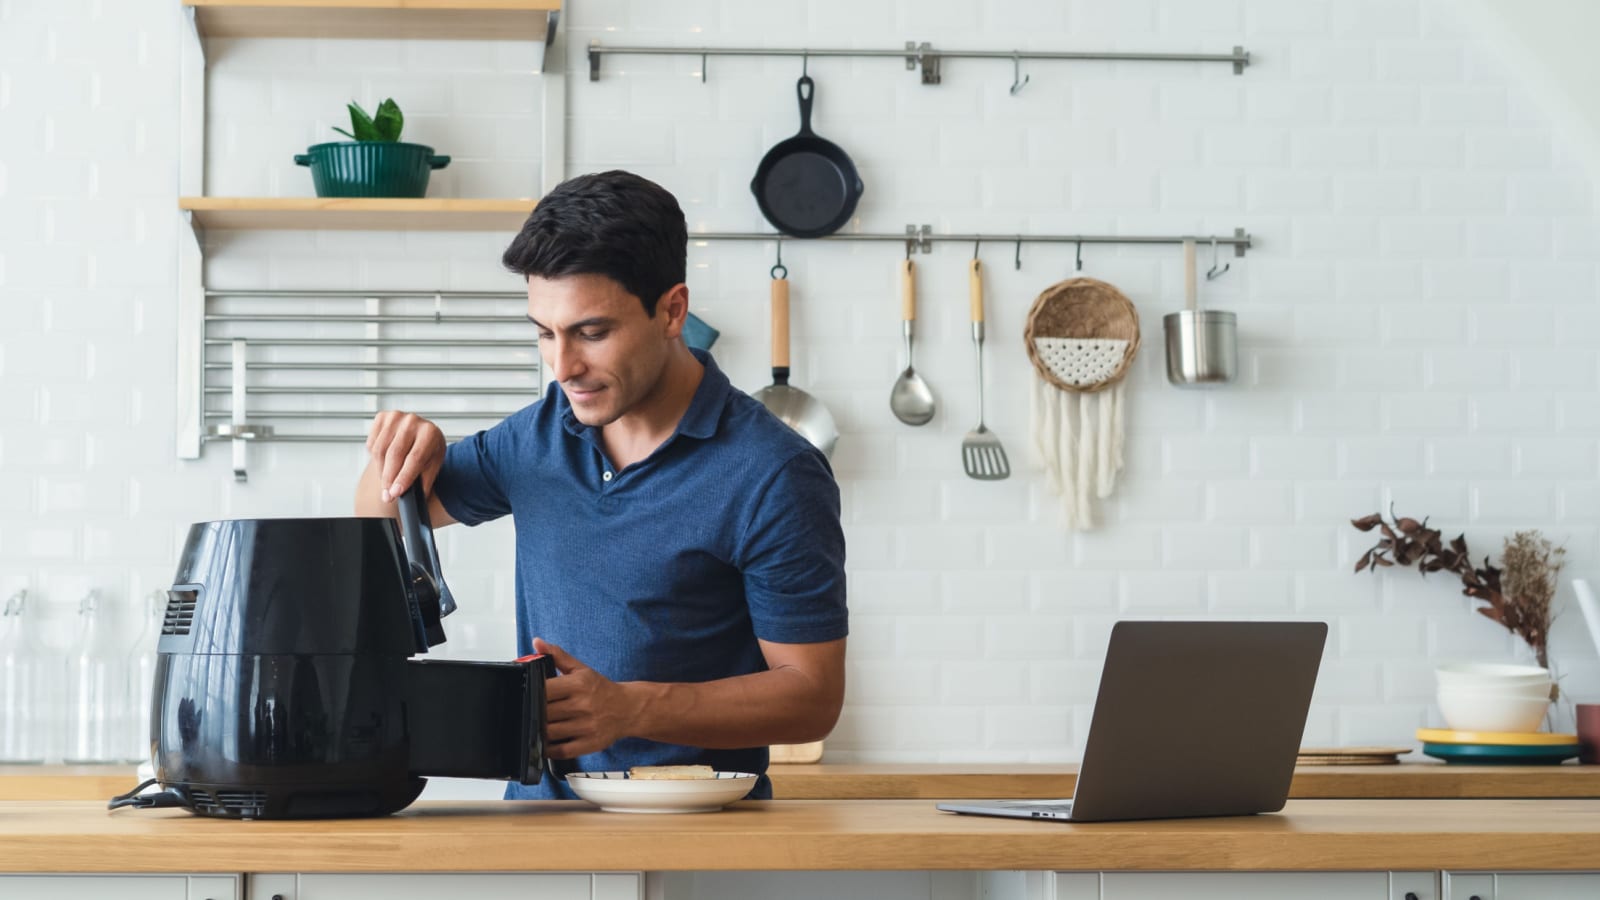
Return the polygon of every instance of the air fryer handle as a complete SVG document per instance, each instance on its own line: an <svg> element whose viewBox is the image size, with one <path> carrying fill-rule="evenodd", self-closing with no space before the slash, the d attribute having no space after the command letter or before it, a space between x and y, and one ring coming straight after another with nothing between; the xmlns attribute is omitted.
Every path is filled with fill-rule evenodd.
<svg viewBox="0 0 1600 900"><path fill-rule="evenodd" d="M517 660L530 666L530 680L537 680L537 687L530 686L528 697L530 705L527 718L530 728L534 730L527 744L536 748L536 754L542 763L542 773L530 766L522 783L536 784L546 775L555 783L565 782L567 775L578 771L578 759L556 760L549 756L549 743L545 732L547 702L546 681L558 676L553 659L544 654L531 654Z"/></svg>
<svg viewBox="0 0 1600 900"><path fill-rule="evenodd" d="M412 592L429 647L442 643L446 640L440 619L456 610L456 603L443 579L427 509L427 501L419 479L415 480L397 504L402 536L406 552L408 573L408 589Z"/></svg>

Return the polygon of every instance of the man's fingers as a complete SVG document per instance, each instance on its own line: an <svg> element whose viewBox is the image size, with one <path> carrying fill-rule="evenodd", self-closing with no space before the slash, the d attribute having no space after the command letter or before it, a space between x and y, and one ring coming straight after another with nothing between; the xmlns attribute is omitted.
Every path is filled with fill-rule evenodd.
<svg viewBox="0 0 1600 900"><path fill-rule="evenodd" d="M558 645L546 641L537 637L534 640L534 651L549 656L559 672L564 675L586 668L581 662Z"/></svg>
<svg viewBox="0 0 1600 900"><path fill-rule="evenodd" d="M399 471L388 489L391 495L397 499L405 493L416 478L421 464L414 451L406 457Z"/></svg>
<svg viewBox="0 0 1600 900"><path fill-rule="evenodd" d="M403 446L401 441L396 440L390 444L384 458L380 483L387 501L397 499L398 493L394 488L410 448L409 444Z"/></svg>

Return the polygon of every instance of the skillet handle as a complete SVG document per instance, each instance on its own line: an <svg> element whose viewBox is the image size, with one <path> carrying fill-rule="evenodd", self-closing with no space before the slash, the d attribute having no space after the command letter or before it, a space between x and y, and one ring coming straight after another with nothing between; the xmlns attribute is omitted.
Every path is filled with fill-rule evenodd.
<svg viewBox="0 0 1600 900"><path fill-rule="evenodd" d="M790 364L790 338L789 334L790 314L789 284L786 278L774 278L771 283L771 304L772 364L775 384L787 384Z"/></svg>
<svg viewBox="0 0 1600 900"><path fill-rule="evenodd" d="M974 324L982 324L984 320L984 300L981 275L981 262L975 259L970 261L969 268L969 287L971 319Z"/></svg>
<svg viewBox="0 0 1600 900"><path fill-rule="evenodd" d="M811 118L814 95L814 80L808 75L804 75L797 81L797 92L801 118L800 135L812 135Z"/></svg>

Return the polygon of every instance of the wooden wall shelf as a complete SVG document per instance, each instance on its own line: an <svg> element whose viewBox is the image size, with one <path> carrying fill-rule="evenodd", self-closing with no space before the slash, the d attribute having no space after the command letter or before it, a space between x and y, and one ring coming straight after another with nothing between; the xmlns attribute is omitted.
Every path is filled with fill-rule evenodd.
<svg viewBox="0 0 1600 900"><path fill-rule="evenodd" d="M561 0L183 0L184 5L195 9L197 28L207 37L269 37L332 38L545 40L551 14L561 10Z"/></svg>
<svg viewBox="0 0 1600 900"><path fill-rule="evenodd" d="M516 232L538 202L531 198L483 199L427 198L282 198L179 197L179 209L192 213L201 228L237 229L434 230Z"/></svg>

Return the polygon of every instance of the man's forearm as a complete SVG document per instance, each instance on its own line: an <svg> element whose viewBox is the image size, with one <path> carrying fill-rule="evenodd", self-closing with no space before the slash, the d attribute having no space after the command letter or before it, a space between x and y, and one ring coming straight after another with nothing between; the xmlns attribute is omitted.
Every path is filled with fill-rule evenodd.
<svg viewBox="0 0 1600 900"><path fill-rule="evenodd" d="M823 739L836 723L842 697L795 668L782 668L703 683L628 682L621 685L637 707L633 736L659 741L715 749L741 748L779 743L801 743Z"/></svg>

